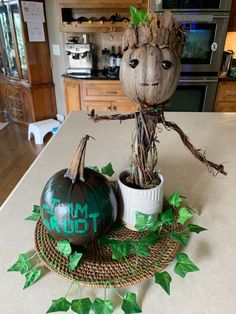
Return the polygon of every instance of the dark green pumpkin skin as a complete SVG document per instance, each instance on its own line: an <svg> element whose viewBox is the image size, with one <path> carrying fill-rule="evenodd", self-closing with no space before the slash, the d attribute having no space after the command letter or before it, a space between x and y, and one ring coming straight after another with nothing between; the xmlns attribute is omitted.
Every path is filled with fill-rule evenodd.
<svg viewBox="0 0 236 314"><path fill-rule="evenodd" d="M69 178L64 178L67 168L58 172L50 178L43 190L40 204L42 220L50 235L56 240L66 239L75 245L80 245L89 243L96 239L107 231L115 221L117 216L117 200L113 189L109 181L101 174L91 169L85 168L84 173L85 182L79 180L73 184Z"/></svg>

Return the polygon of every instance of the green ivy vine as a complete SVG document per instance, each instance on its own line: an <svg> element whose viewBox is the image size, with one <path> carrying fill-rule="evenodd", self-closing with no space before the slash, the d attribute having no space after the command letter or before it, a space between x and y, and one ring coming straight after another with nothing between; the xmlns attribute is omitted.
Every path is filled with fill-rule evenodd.
<svg viewBox="0 0 236 314"><path fill-rule="evenodd" d="M146 215L139 212L136 213L136 223L135 227L141 232L147 231L139 240L128 239L123 241L119 239L109 237L105 235L100 237L98 241L100 247L107 246L112 250L112 259L122 261L129 266L132 275L137 275L137 269L128 263L127 257L131 254L136 255L136 265L140 257L148 257L150 251L150 247L157 243L163 237L171 239L179 243L183 246L186 246L190 237L190 233L194 233L198 234L207 229L195 224L187 223L193 216L193 211L189 208L185 206L181 206L182 202L182 198L179 192L175 192L168 198L164 200L164 210L155 218L151 215ZM80 294L80 285L73 281L65 295L53 300L46 313L52 313L61 311L66 312L71 309L73 312L81 314L89 314L91 310L96 314L112 314L114 311L114 305L112 300L107 299L106 293L107 288L104 289L104 299L96 298L92 301L89 297L82 298ZM40 260L36 253L31 256L26 253L21 253L17 260L8 270L18 272L25 276L25 281L23 289L27 288L34 284L41 276L41 270L38 266ZM69 241L65 240L61 240L56 242L56 248L62 256L69 258L69 270L73 271L79 266L83 253L73 250ZM143 312L137 302L137 298L136 294L130 291L126 291L122 296L117 289L112 288L114 293L121 299L121 310L127 314ZM185 277L187 273L200 270L191 260L186 253L178 252L176 255L176 259L173 272L181 277ZM166 271L155 272L154 277L155 282L170 296L172 278L168 271ZM114 171L110 162L100 170L96 167L89 167L111 177ZM37 221L40 217L40 206L34 205L32 214L26 218L26 220ZM74 285L78 287L78 299L68 300L71 290ZM123 226L117 222L113 227L113 231ZM107 287L111 288L113 281L106 281ZM182 227L178 229L174 228L177 223ZM165 266L170 264L166 262Z"/></svg>

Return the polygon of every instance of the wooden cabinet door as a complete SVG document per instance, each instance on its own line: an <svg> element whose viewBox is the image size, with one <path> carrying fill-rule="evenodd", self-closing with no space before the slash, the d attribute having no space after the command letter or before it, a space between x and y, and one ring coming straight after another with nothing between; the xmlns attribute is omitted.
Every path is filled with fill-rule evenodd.
<svg viewBox="0 0 236 314"><path fill-rule="evenodd" d="M92 4L97 4L101 3L101 0L86 0L88 1L84 0L58 0L58 3L61 4L85 4L89 5Z"/></svg>
<svg viewBox="0 0 236 314"><path fill-rule="evenodd" d="M90 112L91 112L94 108L95 112L104 111L112 111L111 102L107 101L97 101L99 102L91 101L84 102L82 102L82 110Z"/></svg>
<svg viewBox="0 0 236 314"><path fill-rule="evenodd" d="M224 101L217 101L214 110L216 112L236 112L236 101L232 102L226 102L228 101L222 102Z"/></svg>
<svg viewBox="0 0 236 314"><path fill-rule="evenodd" d="M80 95L80 81L75 79L64 78L64 93L67 111L67 113L70 113L72 111L77 111L81 110Z"/></svg>
<svg viewBox="0 0 236 314"><path fill-rule="evenodd" d="M146 1L144 0L101 0L101 3L104 4L110 4L108 5L112 4L116 5L120 4L129 6L130 5L134 5L134 6L136 5L145 4Z"/></svg>
<svg viewBox="0 0 236 314"><path fill-rule="evenodd" d="M112 110L120 112L134 112L138 110L139 105L135 103L130 102L126 101L128 102L122 102L116 101L118 102L113 102L112 105Z"/></svg>
<svg viewBox="0 0 236 314"><path fill-rule="evenodd" d="M82 86L82 97L84 101L106 101L123 100L128 101L128 100L127 96L125 96L121 88L120 83L119 81L108 81L110 80L104 81L95 80L93 81L85 81L84 79Z"/></svg>
<svg viewBox="0 0 236 314"><path fill-rule="evenodd" d="M219 82L218 86L217 101L223 101L225 102L232 101L236 102L236 81L226 81L224 82Z"/></svg>
<svg viewBox="0 0 236 314"><path fill-rule="evenodd" d="M22 96L22 94L19 86L8 85L5 89L5 94L6 104L10 117L13 121L17 121L22 122L25 120L24 106Z"/></svg>

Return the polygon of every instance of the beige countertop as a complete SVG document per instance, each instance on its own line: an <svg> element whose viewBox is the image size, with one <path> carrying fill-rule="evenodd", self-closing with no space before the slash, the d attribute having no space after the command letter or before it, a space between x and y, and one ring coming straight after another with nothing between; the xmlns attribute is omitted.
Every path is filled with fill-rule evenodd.
<svg viewBox="0 0 236 314"><path fill-rule="evenodd" d="M127 290L138 293L138 303L142 306L143 313L172 314L234 314L236 310L236 300L235 296L236 286L236 190L236 114L230 113L167 113L166 118L175 122L186 132L192 142L196 147L206 149L207 158L216 162L225 162L225 166L228 176L219 175L215 177L211 176L203 165L191 156L175 132L163 129L159 136L159 167L165 178L165 194L167 195L177 190L187 197L187 202L190 206L199 210L201 215L195 217L193 222L207 228L207 232L192 235L187 247L183 249L200 268L200 272L190 273L183 279L173 273L173 267L168 266L167 270L171 273L173 279L171 289L171 297L151 280L129 288L120 289L121 293ZM87 165L103 166L111 161L116 172L113 179L121 170L127 167L130 153L131 136L133 131L133 121L126 121L121 124L116 121L94 123L88 119L86 113L78 112L72 112L58 132L51 140L2 206L0 212L0 314L44 314L51 304L52 299L56 299L65 294L70 284L52 272L43 271L44 275L38 282L28 289L23 290L24 278L18 273L6 271L16 260L19 253L30 252L34 251L34 231L35 223L23 220L31 213L34 204L39 204L40 194L48 178L59 170L67 167L76 146L85 133L95 137L96 141L89 141L87 152ZM94 289L85 287L81 289L83 297L89 296L93 301L96 296L103 297L103 289ZM116 306L115 313L122 313L118 306L119 302L113 291L109 289L108 296L112 298ZM70 299L78 297L76 289L72 288Z"/></svg>

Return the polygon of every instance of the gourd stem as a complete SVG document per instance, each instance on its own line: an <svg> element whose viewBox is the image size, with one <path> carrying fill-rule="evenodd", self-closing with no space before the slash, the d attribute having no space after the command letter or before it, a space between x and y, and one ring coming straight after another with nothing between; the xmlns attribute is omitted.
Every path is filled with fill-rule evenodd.
<svg viewBox="0 0 236 314"><path fill-rule="evenodd" d="M68 177L74 184L77 179L80 181L85 181L84 176L85 156L85 154L87 142L91 136L87 135L86 136L82 138L80 142L73 155L70 165L65 174L64 177Z"/></svg>

